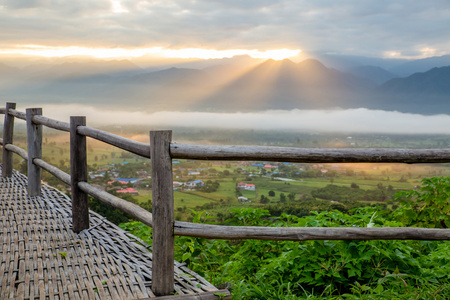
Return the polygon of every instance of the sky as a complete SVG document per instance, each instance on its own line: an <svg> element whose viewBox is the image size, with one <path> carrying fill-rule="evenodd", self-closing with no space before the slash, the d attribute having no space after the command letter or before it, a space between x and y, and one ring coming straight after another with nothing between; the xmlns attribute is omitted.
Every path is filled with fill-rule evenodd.
<svg viewBox="0 0 450 300"><path fill-rule="evenodd" d="M350 0L220 0L72 0L0 0L0 55L16 53L46 56L87 55L110 57L134 57L143 55L173 57L219 58L242 54L263 58L284 58L313 52L380 57L405 58L421 58L450 54L449 22L450 16L450 1L444 0L417 1L397 0L386 1Z"/></svg>
<svg viewBox="0 0 450 300"><path fill-rule="evenodd" d="M0 63L3 56L19 55L35 55L45 57L59 57L80 55L114 59L143 57L162 58L222 58L245 54L262 59L271 58L276 59L308 57L309 53L352 55L374 57L415 59L450 54L450 0L415 1L401 0L313 0L64 0L0 0ZM392 132L393 128L400 132L447 133L450 126L450 115L426 116L361 109L328 111L270 111L254 113L223 114L192 112L159 112L152 114L137 112L128 112L122 123L128 123L130 119L142 124L153 120L151 125L178 126L177 122L187 123L192 126L233 125L239 128L253 128L257 123L259 127L305 129L377 132ZM121 122L120 112L84 107L84 111L78 110L81 115L100 115L99 120ZM45 111L59 120L64 120L61 107L46 106ZM77 109L63 109L72 113ZM269 117L274 122L266 122Z"/></svg>

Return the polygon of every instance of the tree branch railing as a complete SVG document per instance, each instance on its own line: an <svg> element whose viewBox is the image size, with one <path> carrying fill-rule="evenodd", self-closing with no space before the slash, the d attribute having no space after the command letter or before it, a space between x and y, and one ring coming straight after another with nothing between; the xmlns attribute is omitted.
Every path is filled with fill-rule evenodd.
<svg viewBox="0 0 450 300"><path fill-rule="evenodd" d="M0 108L0 113L5 115L3 130L3 137L0 142L3 146L3 160L2 177L12 177L13 152L28 161L29 179L34 187L40 179L40 169L44 169L63 182L71 186L73 211L73 231L78 232L89 227L88 210L85 198L89 195L130 215L137 220L153 228L153 255L152 270L153 274L152 289L156 295L170 295L173 291L173 235L220 239L248 239L300 241L311 240L371 240L375 239L390 240L450 240L450 229L409 228L401 227L372 228L338 227L333 228L311 227L269 227L229 226L202 224L174 221L174 212L172 178L172 159L262 161L310 163L450 163L450 149L331 149L252 146L221 146L178 144L171 141L171 131L150 131L150 145L86 126L84 117L71 117L71 122L67 123L41 116L41 109L27 109L27 113L16 111L16 103L7 103L5 108ZM89 184L86 175L86 136L101 141L121 149L152 160L152 183L153 205L152 213L134 204L110 194ZM43 126L70 133L71 175L44 161L41 156L42 132L39 126ZM25 120L27 124L28 151L13 145L14 118ZM29 191L31 196L40 194Z"/></svg>

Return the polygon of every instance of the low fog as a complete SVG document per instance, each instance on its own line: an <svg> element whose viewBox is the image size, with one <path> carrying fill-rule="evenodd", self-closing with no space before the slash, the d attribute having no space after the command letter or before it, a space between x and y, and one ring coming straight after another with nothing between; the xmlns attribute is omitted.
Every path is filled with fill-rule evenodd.
<svg viewBox="0 0 450 300"><path fill-rule="evenodd" d="M86 116L88 126L115 125L119 126L126 125L142 125L147 126L151 129L171 129L171 127L197 127L239 129L273 130L285 129L303 131L342 132L369 133L393 133L446 134L450 133L450 115L443 114L439 115L426 115L403 113L393 111L371 110L365 108L338 110L270 110L261 112L231 113L197 112L183 112L163 111L151 113L108 110L72 104L66 105L51 105L43 106L43 111L45 116L62 121L68 122L70 116Z"/></svg>

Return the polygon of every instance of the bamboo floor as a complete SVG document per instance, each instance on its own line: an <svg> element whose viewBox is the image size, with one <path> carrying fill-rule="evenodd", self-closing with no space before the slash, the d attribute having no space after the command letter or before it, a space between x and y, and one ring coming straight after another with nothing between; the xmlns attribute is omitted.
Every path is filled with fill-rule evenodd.
<svg viewBox="0 0 450 300"><path fill-rule="evenodd" d="M47 185L42 185L41 196L30 198L27 194L27 177L15 171L12 178L0 178L0 252L0 299L135 299L156 298L151 290L152 274L152 258L151 247L94 212L90 212L90 228L76 235L72 230L71 213L71 199L59 191ZM201 294L214 294L219 290L203 278L180 263L175 262L175 291L178 298L203 299ZM198 294L198 298L188 297Z"/></svg>

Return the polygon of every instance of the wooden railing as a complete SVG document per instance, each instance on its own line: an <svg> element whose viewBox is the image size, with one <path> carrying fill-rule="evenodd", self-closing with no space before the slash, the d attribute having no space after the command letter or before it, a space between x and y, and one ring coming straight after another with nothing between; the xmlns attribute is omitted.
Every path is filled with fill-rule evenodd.
<svg viewBox="0 0 450 300"><path fill-rule="evenodd" d="M3 137L0 141L3 146L3 177L10 177L12 173L12 154L15 153L28 161L29 196L39 196L40 188L41 168L47 171L63 182L71 186L73 229L77 233L89 227L88 202L86 196L90 195L101 201L129 214L134 218L153 228L152 290L157 295L168 295L173 292L174 282L174 235L219 239L250 239L299 241L310 240L404 240L408 239L423 240L450 240L450 229L403 228L363 228L275 227L227 226L174 221L174 210L172 168L172 159L219 160L295 162L306 163L450 163L450 149L313 149L278 147L246 146L215 146L180 144L171 142L172 131L150 131L150 144L142 143L86 126L86 117L70 117L70 123L53 120L42 116L42 109L34 108L26 109L26 113L17 111L15 103L7 103L5 108L0 108L0 113L5 114L3 133ZM153 199L152 213L134 204L121 199L91 185L87 181L86 136L101 141L151 160L152 193ZM42 160L42 125L70 133L70 175ZM13 145L14 118L25 120L27 125L27 151Z"/></svg>

